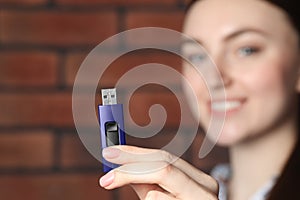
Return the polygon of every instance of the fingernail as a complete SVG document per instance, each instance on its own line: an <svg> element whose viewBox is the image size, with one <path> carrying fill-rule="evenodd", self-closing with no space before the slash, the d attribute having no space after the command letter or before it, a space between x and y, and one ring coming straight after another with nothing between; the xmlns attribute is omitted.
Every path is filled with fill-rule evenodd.
<svg viewBox="0 0 300 200"><path fill-rule="evenodd" d="M100 186L102 187L106 187L112 184L114 180L114 173L112 172L110 172L108 173L102 177L100 179Z"/></svg>
<svg viewBox="0 0 300 200"><path fill-rule="evenodd" d="M104 148L102 152L103 157L108 159L112 159L116 158L120 155L121 151L120 150L116 148L112 148L108 147L109 148Z"/></svg>

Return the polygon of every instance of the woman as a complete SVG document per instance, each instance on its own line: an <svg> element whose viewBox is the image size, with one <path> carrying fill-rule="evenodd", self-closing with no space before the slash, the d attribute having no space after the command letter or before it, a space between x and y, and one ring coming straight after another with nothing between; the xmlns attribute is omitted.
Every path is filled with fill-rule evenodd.
<svg viewBox="0 0 300 200"><path fill-rule="evenodd" d="M184 32L202 44L218 67L223 80L227 95L226 99L211 102L204 83L199 80L189 68L185 68L184 73L191 82L193 88L198 95L199 109L202 115L201 122L202 126L207 130L210 116L217 113L226 113L226 120L218 142L219 145L228 146L230 154L230 173L218 172L215 178L200 171L181 159L160 170L142 174L125 173L120 170L114 170L100 179L100 185L108 190L128 184L132 184L140 199L218 199L218 194L220 199L240 200L249 199L300 199L300 195L296 189L299 178L299 159L298 124L299 116L297 110L299 101L298 96L300 89L300 60L299 13L295 4L291 1L282 1L248 0L198 0L193 3L187 13L184 26ZM102 155L109 161L122 164L121 169L134 165L141 167L157 162L168 162L173 157L168 153L157 150L143 149L135 147L124 146L105 149ZM148 160L128 154L128 152L157 152L159 156ZM199 59L191 51L189 57ZM229 172L225 165L220 168Z"/></svg>

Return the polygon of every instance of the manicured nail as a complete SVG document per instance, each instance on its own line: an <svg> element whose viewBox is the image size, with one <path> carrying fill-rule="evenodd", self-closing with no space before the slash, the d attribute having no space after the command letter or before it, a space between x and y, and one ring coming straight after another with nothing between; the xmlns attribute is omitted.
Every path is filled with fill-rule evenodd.
<svg viewBox="0 0 300 200"><path fill-rule="evenodd" d="M115 148L107 147L109 148L104 148L102 152L103 157L107 159L112 159L116 158L120 155L121 151L119 149Z"/></svg>
<svg viewBox="0 0 300 200"><path fill-rule="evenodd" d="M102 187L106 187L112 184L114 180L114 173L112 172L110 172L108 173L102 177L100 179L100 186Z"/></svg>

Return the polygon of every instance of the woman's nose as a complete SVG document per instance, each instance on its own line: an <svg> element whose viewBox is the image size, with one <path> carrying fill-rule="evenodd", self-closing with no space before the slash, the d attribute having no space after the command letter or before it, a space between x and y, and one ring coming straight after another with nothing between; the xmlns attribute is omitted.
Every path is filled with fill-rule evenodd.
<svg viewBox="0 0 300 200"><path fill-rule="evenodd" d="M216 73L213 81L212 82L211 87L214 89L226 88L230 86L231 85L233 80L231 76L229 63L227 63L225 58L219 58L214 60L215 67Z"/></svg>

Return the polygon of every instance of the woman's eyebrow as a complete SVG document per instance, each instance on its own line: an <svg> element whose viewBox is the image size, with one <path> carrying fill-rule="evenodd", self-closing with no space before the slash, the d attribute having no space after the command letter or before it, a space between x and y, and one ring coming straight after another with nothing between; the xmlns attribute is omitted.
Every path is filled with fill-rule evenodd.
<svg viewBox="0 0 300 200"><path fill-rule="evenodd" d="M203 48L203 44L200 40L193 38L184 38L181 42L181 46L189 45L193 45L198 46Z"/></svg>
<svg viewBox="0 0 300 200"><path fill-rule="evenodd" d="M259 29L251 28L240 28L242 29L238 29L233 31L229 33L224 36L223 41L227 42L228 41L233 39L242 35L251 33L258 34L263 36L267 36L268 34L264 31Z"/></svg>
<svg viewBox="0 0 300 200"><path fill-rule="evenodd" d="M225 34L225 35L222 40L226 42L242 35L251 33L258 34L263 36L267 36L269 34L264 31L259 29L251 28L239 28L241 29L233 30L232 32ZM184 38L181 42L181 46L190 45L199 45L203 47L204 47L204 42L196 38Z"/></svg>

